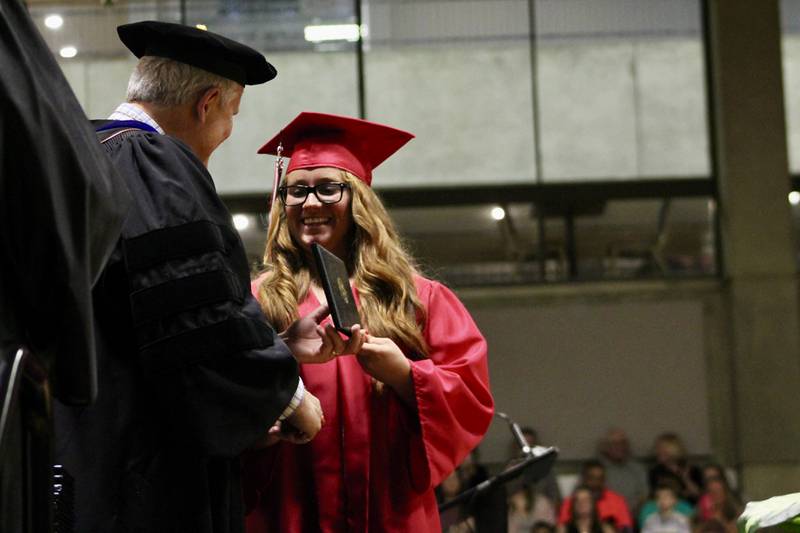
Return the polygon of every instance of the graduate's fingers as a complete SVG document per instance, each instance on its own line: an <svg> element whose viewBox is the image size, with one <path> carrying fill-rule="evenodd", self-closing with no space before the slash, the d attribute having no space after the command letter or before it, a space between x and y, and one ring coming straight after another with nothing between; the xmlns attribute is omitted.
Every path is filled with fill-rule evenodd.
<svg viewBox="0 0 800 533"><path fill-rule="evenodd" d="M373 344L378 345L383 345L387 344L392 343L391 339L384 337L379 337L367 334L365 336L365 343Z"/></svg>
<svg viewBox="0 0 800 533"><path fill-rule="evenodd" d="M362 346L366 339L366 335L359 325L354 325L351 329L351 335L347 341L344 349L344 353L352 354L356 354L360 352Z"/></svg>

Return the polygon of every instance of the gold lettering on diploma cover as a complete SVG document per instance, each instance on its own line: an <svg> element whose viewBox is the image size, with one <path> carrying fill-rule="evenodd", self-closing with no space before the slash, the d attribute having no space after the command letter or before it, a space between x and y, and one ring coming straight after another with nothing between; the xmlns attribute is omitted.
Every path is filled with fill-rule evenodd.
<svg viewBox="0 0 800 533"><path fill-rule="evenodd" d="M343 299L346 304L347 304L351 303L349 301L348 292L345 287L342 279L338 277L337 282L337 283L341 298Z"/></svg>

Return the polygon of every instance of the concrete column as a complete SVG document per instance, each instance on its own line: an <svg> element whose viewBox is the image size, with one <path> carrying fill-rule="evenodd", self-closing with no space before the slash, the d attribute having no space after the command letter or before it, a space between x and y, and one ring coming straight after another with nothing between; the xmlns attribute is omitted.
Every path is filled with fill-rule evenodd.
<svg viewBox="0 0 800 533"><path fill-rule="evenodd" d="M708 0L709 36L713 103L724 272L728 282L725 296L728 306L731 337L730 369L733 395L731 399L735 440L731 448L740 468L741 482L746 495L756 499L781 493L797 491L800 486L800 332L795 244L787 195L790 190L782 86L779 0Z"/></svg>

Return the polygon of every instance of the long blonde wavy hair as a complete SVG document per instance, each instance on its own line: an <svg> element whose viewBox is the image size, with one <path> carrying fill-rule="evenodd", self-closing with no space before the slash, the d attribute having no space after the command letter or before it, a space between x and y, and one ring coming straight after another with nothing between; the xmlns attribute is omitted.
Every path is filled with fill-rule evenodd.
<svg viewBox="0 0 800 533"><path fill-rule="evenodd" d="M428 353L420 324L424 323L426 312L418 298L414 281L417 268L409 253L404 249L399 236L384 206L371 187L352 174L341 170L341 180L350 186L353 227L350 235L351 245L345 262L359 296L362 327L366 327L371 335L391 338L400 346L412 352L412 358L424 358ZM258 298L265 315L280 332L298 318L298 304L306 297L311 285L312 273L303 250L290 235L283 207L276 205L271 213L264 257L264 270L267 274L258 288Z"/></svg>

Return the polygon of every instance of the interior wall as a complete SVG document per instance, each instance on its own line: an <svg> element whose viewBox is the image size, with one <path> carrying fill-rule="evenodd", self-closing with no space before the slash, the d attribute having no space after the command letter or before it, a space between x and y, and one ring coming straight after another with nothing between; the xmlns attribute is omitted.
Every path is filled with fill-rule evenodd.
<svg viewBox="0 0 800 533"><path fill-rule="evenodd" d="M459 293L490 344L490 377L497 410L506 412L520 424L537 428L542 444L559 446L562 460L579 460L595 455L597 439L611 427L622 427L630 433L634 455L649 456L654 436L666 431L675 431L684 438L690 454L714 455L709 403L708 346L707 337L723 333L706 320L707 289L671 292L651 287L621 290L610 285L592 287L464 290ZM501 462L508 457L511 441L510 430L502 420L495 420L481 447L482 461Z"/></svg>

